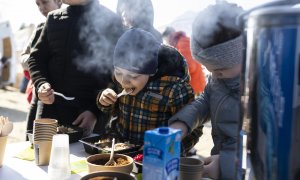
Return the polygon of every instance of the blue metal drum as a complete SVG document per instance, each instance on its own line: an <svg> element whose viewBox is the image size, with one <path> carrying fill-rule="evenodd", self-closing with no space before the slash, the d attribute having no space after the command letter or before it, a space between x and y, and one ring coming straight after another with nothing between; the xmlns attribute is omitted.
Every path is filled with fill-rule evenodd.
<svg viewBox="0 0 300 180"><path fill-rule="evenodd" d="M256 179L273 180L277 180L300 179L300 64L299 60L300 56L300 6L290 5L267 7L253 11L249 15L245 26L247 43L244 73L242 102L245 108L245 112L243 116L244 121L249 120L250 124L248 142L248 146L250 153L251 162Z"/></svg>

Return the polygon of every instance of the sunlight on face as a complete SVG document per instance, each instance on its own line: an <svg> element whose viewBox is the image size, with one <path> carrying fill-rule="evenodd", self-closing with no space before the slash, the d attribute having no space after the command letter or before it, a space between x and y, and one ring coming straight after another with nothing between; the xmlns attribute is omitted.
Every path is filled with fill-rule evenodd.
<svg viewBox="0 0 300 180"><path fill-rule="evenodd" d="M135 95L143 89L147 83L150 75L140 74L135 73L122 68L116 67L115 66L114 74L116 79L121 85L125 90L134 89L134 91L129 95Z"/></svg>
<svg viewBox="0 0 300 180"><path fill-rule="evenodd" d="M36 4L38 7L40 12L46 17L49 12L54 10L60 8L61 4L59 1L53 0L36 0Z"/></svg>
<svg viewBox="0 0 300 180"><path fill-rule="evenodd" d="M205 64L206 69L210 72L212 73L212 77L215 78L222 79L229 78L233 78L240 74L241 72L241 66L242 68L241 64L236 65L231 68L218 69L214 69L213 66L209 65L210 64Z"/></svg>

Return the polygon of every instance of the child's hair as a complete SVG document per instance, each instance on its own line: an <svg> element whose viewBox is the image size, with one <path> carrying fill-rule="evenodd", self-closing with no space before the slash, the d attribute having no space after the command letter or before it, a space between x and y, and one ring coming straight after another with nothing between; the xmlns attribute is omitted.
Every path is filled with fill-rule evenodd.
<svg viewBox="0 0 300 180"><path fill-rule="evenodd" d="M116 45L114 52L113 63L115 67L119 67L139 74L147 74L152 75L156 73L158 66L158 52L161 45L152 34L139 28L134 28L125 32L119 39Z"/></svg>

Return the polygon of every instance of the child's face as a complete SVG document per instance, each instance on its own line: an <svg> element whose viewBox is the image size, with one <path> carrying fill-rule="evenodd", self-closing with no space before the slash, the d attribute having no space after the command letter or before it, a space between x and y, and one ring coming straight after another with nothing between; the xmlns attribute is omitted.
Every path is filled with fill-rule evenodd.
<svg viewBox="0 0 300 180"><path fill-rule="evenodd" d="M129 95L135 95L143 89L147 83L149 79L150 75L140 74L135 73L122 68L116 67L115 66L114 74L116 79L121 85L125 90L133 89L134 91Z"/></svg>
<svg viewBox="0 0 300 180"><path fill-rule="evenodd" d="M233 78L237 76L241 73L241 64L236 65L231 68L221 69L214 69L214 67L208 64L205 64L206 69L212 73L213 78L223 79L228 78Z"/></svg>
<svg viewBox="0 0 300 180"><path fill-rule="evenodd" d="M38 7L40 12L46 17L49 12L54 10L60 8L60 3L57 2L59 1L53 0L36 0L36 4Z"/></svg>

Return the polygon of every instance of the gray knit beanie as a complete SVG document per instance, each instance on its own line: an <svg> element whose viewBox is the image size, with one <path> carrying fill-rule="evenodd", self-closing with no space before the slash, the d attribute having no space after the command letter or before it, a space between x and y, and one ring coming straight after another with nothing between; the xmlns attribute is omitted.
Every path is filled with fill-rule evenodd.
<svg viewBox="0 0 300 180"><path fill-rule="evenodd" d="M139 74L154 74L157 72L158 64L158 52L161 45L152 34L139 28L135 28L127 31L121 36L117 43L115 48L114 53L113 63L115 67L119 67Z"/></svg>
<svg viewBox="0 0 300 180"><path fill-rule="evenodd" d="M229 68L241 63L243 58L243 45L240 27L236 25L236 17L242 13L243 9L235 4L230 3L226 2L222 2L215 5L210 6L205 9L198 14L193 23L192 29L191 42L191 46L192 56L197 60L204 65L208 64L216 69Z"/></svg>
<svg viewBox="0 0 300 180"><path fill-rule="evenodd" d="M161 45L155 38L152 34L139 28L135 28L127 31L120 37L115 48L114 54L114 58L113 63L115 67L119 67L139 74L155 74L157 70L158 62L158 51Z"/></svg>

